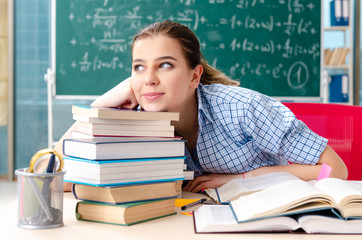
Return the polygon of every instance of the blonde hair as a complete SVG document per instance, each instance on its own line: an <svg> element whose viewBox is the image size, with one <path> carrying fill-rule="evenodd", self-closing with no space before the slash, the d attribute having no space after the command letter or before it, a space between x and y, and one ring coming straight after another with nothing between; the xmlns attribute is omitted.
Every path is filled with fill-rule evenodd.
<svg viewBox="0 0 362 240"><path fill-rule="evenodd" d="M177 40L180 44L184 53L190 68L193 69L200 64L203 68L203 73L200 80L200 84L208 85L212 84L219 83L226 85L238 86L239 82L233 80L220 71L210 65L203 56L200 50L200 44L198 39L194 33L187 27L179 23L167 20L162 22L157 22L149 25L134 36L133 40L133 44L138 40L150 37L159 35L163 35Z"/></svg>

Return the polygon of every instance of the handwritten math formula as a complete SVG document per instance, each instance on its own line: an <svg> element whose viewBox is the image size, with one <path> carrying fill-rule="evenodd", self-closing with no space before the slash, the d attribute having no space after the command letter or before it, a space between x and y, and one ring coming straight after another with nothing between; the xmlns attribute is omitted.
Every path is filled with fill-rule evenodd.
<svg viewBox="0 0 362 240"><path fill-rule="evenodd" d="M65 49L57 52L57 79L67 76L74 76L88 83L92 81L92 76L102 76L94 80L99 84L107 79L107 90L131 74L131 50L132 38L136 32L150 23L168 19L188 26L199 38L202 52L210 64L223 71L232 78L240 81L242 86L252 88L270 95L278 96L280 89L286 89L286 95L290 91L302 91L302 95L308 94L304 88L320 76L320 6L318 2L311 0L179 0L135 0L131 1L119 0L64 0L60 3L63 11L57 18L57 31L66 33L56 37L57 49ZM277 87L270 91L268 85Z"/></svg>

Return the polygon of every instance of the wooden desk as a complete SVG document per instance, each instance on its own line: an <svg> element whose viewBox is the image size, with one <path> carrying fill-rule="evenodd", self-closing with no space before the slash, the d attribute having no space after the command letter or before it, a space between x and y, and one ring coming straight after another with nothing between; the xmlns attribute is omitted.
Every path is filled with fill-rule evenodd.
<svg viewBox="0 0 362 240"><path fill-rule="evenodd" d="M54 240L63 239L67 240L72 239L85 239L89 240L110 239L122 239L126 240L139 239L156 240L170 239L174 240L205 239L209 240L218 239L248 239L259 240L257 239L280 240L300 239L307 240L340 240L361 239L362 235L318 235L296 234L240 234L194 234L193 218L190 216L179 214L142 223L127 227L107 224L95 223L84 221L78 221L75 217L75 206L76 202L71 193L65 193L64 198L64 213L63 218L64 226L62 227L53 229L31 230L24 229L17 227L17 201L12 202L7 206L2 206L0 212L0 222L2 238L11 236L11 239L35 240L50 239ZM183 198L196 198L199 196L185 192Z"/></svg>

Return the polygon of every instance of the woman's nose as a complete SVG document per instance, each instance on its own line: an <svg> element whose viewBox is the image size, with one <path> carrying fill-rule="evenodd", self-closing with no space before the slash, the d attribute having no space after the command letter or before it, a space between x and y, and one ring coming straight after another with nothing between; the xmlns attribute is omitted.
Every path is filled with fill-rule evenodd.
<svg viewBox="0 0 362 240"><path fill-rule="evenodd" d="M156 85L160 82L159 81L156 74L154 70L149 70L151 71L148 71L145 77L145 84L148 85Z"/></svg>

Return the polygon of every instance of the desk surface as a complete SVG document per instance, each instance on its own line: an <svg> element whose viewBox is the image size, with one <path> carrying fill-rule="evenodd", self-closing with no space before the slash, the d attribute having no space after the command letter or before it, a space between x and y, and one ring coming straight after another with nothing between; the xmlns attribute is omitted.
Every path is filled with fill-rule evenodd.
<svg viewBox="0 0 362 240"><path fill-rule="evenodd" d="M227 236L227 239L251 239L255 240L262 239L275 239L279 240L288 239L307 239L305 240L333 239L338 240L361 239L361 235L318 235L296 234L240 234L194 234L193 218L190 216L179 214L154 220L131 226L121 226L83 221L76 220L75 215L75 205L77 201L73 197L71 193L65 193L64 196L63 218L64 226L59 228L52 229L32 230L24 229L17 227L17 201L12 202L7 206L2 206L0 213L0 217L1 234L4 236L12 236L12 239L40 240L45 239L50 239L54 240L63 239L76 239L99 240L105 237L108 239L120 239L120 238L129 240L136 239L146 239L150 240L155 239L159 240L166 239L171 239L176 240L181 239L185 240L192 239L205 239L209 240L216 239L223 239ZM185 198L197 198L200 196L186 193L182 196Z"/></svg>

